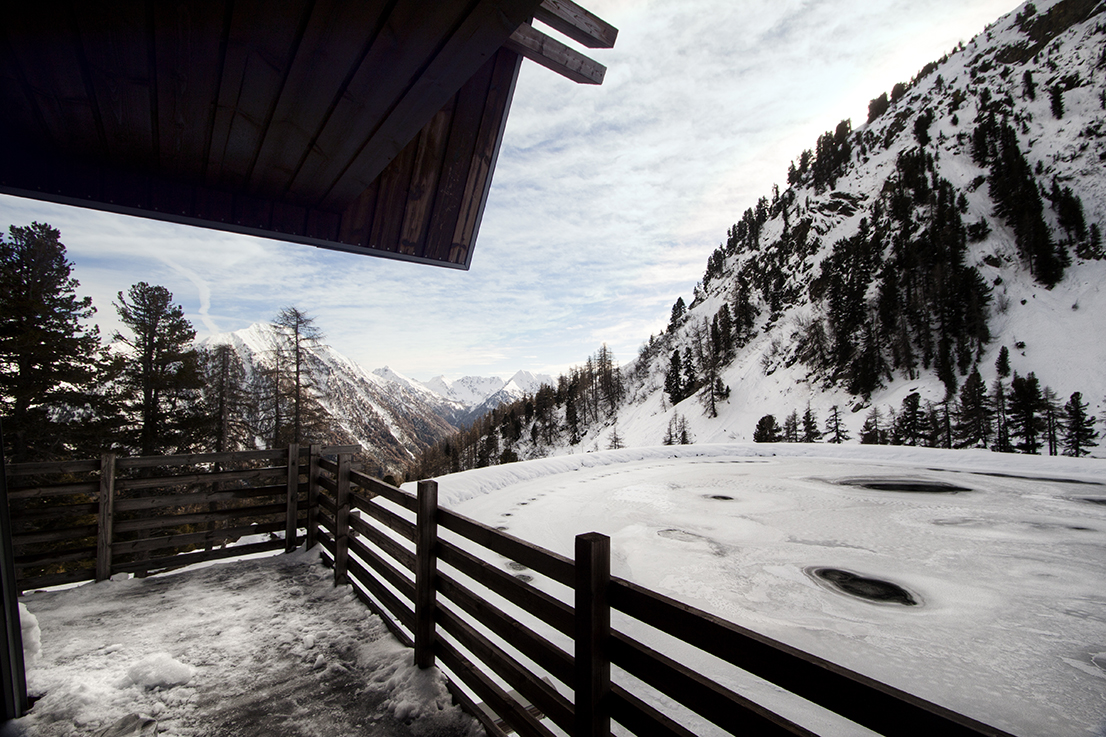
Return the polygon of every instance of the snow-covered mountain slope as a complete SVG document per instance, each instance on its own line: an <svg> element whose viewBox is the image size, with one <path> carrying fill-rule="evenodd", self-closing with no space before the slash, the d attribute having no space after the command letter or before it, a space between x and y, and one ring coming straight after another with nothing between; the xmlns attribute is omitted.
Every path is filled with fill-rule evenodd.
<svg viewBox="0 0 1106 737"><path fill-rule="evenodd" d="M788 187L750 208L711 259L684 315L625 374L641 377L630 389L633 399L618 412L618 433L627 445L658 443L675 413L685 417L696 442L750 440L758 418L772 412L779 420L810 403L821 424L835 404L855 441L871 406L886 415L914 391L936 404L961 385L974 365L989 387L995 382L997 354L1006 347L1014 373L1033 374L1063 401L1079 390L1093 415L1106 415L1106 264L1101 232L1106 222L1106 4L1093 0L1026 3L895 91L881 113L853 131L847 122L795 160ZM737 323L745 288L753 319L742 344L718 374L732 394L717 404L717 418L705 416L703 390L672 407L663 389L671 353L701 343L725 304ZM941 318L946 305L964 304L984 292L985 339L950 353L951 381L942 381L940 367ZM940 248L963 243L962 267L978 274L978 281L923 306L921 293L941 275L897 255L896 249L918 259L940 259ZM1035 198L1062 275L1053 285L1044 277L1020 218ZM1002 190L1016 177L999 159L1021 154L1035 189L1026 194L1027 205L1005 203ZM851 384L869 331L874 330L881 370L865 391ZM880 289L907 283L882 276L896 269L915 269L911 296L889 301ZM911 329L901 341L884 314L898 308L895 319L907 321L912 307L932 330ZM836 300L847 301L849 279L866 270L852 317ZM590 447L606 448L611 422L584 437ZM1008 151L997 133L1005 127L1015 138ZM842 246L848 239L870 247L871 253ZM839 337L853 350L833 355ZM834 138L847 143L834 162ZM943 205L943 181L955 205ZM901 356L908 338L913 359ZM980 157L980 138L989 150Z"/></svg>
<svg viewBox="0 0 1106 737"><path fill-rule="evenodd" d="M330 418L330 424L334 431L340 431L347 440L361 444L365 455L379 466L373 472L392 473L401 469L421 449L447 436L456 430L446 417L455 408L424 388L415 388L404 381L368 372L329 346L317 345L308 348L308 371L319 402ZM234 347L249 376L272 364L275 333L270 326L258 323L239 331L210 336L201 343L209 346L225 343Z"/></svg>
<svg viewBox="0 0 1106 737"><path fill-rule="evenodd" d="M586 413L558 392L553 409L514 430L504 457L512 460L656 444L684 431L693 442L749 441L760 418L771 413L781 425L793 411L802 416L809 405L819 436L834 413L854 443L870 416L886 431L908 397L938 422L955 423L962 391L974 374L990 394L1001 376L995 362L1005 350L1013 374L1002 377L1005 392L1032 373L1056 408L1079 391L1101 433L1106 409L1106 258L1102 229L1106 228L1106 4L1098 0L1047 0L1024 4L907 81L874 98L863 126L842 120L796 157L783 182L746 209L711 256L694 293L677 298L668 329L647 339L635 360L622 367L623 389L615 412ZM1106 441L1092 451L1106 456Z"/></svg>

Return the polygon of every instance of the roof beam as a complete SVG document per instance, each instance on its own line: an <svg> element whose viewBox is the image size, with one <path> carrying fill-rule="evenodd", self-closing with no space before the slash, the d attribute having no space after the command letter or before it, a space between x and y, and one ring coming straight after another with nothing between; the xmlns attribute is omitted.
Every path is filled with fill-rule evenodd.
<svg viewBox="0 0 1106 737"><path fill-rule="evenodd" d="M570 0L544 0L533 17L588 48L613 48L619 30Z"/></svg>
<svg viewBox="0 0 1106 737"><path fill-rule="evenodd" d="M505 47L549 69L578 83L599 85L603 83L606 67L560 42L534 29L530 24L522 23L506 42Z"/></svg>

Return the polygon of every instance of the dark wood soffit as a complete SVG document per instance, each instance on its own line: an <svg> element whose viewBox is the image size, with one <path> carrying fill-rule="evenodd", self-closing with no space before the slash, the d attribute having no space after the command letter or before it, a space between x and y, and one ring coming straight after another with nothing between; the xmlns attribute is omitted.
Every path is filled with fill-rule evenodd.
<svg viewBox="0 0 1106 737"><path fill-rule="evenodd" d="M120 0L104 6L73 2L63 13L0 10L0 95L10 113L0 123L6 144L0 152L0 192L355 252L461 268L469 266L519 66L519 53L578 81L600 82L604 68L534 30L526 21L533 16L591 47L610 46L618 32L567 0L487 0L427 3L419 0L314 0L152 3Z"/></svg>

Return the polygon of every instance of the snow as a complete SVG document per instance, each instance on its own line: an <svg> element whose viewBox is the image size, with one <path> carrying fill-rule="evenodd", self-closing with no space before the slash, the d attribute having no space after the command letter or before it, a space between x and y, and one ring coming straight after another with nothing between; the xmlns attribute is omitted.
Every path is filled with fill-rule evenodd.
<svg viewBox="0 0 1106 737"><path fill-rule="evenodd" d="M101 582L61 591L31 593L21 600L25 632L35 619L41 629L41 655L28 659L28 693L40 697L26 716L8 726L14 733L46 737L99 734L134 734L154 720L158 735L308 735L333 734L457 736L480 734L477 723L453 705L440 672L414 668L411 655L346 587L333 587L332 574L319 563L317 553L300 551L292 554L215 565L151 578Z"/></svg>
<svg viewBox="0 0 1106 737"><path fill-rule="evenodd" d="M912 448L786 444L722 444L639 448L557 457L465 472L439 478L439 500L455 511L570 557L575 534L594 530L610 535L614 574L1013 733L1061 735L1101 734L1106 727L1106 649L1102 579L1106 548L1106 461ZM763 703L772 703L822 734L855 734L855 729L701 653L667 643L639 623L621 621L628 633ZM830 567L899 584L920 602L916 607L873 602L837 591L812 574L818 567ZM885 492L858 485L871 479L946 482L969 490L957 493ZM569 602L571 593L535 574L535 585ZM719 733L697 717L684 717L699 736ZM517 576L518 569L500 558L500 564Z"/></svg>

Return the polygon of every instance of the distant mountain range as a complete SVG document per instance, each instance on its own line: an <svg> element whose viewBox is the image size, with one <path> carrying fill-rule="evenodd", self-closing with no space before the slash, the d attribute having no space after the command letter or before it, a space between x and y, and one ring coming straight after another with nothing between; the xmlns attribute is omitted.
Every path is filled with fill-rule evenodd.
<svg viewBox="0 0 1106 737"><path fill-rule="evenodd" d="M363 447L366 456L376 461L380 474L401 472L418 452L462 429L494 407L536 391L542 383L552 383L551 377L520 371L506 381L500 378L468 376L453 380L438 376L426 382L418 382L385 366L369 372L328 345L322 344L309 349L308 367L313 383L320 388L319 401L330 416L336 432ZM274 332L268 324L257 323L241 330L209 336L199 343L203 346L227 344L233 346L249 376L271 361Z"/></svg>

